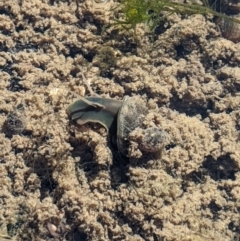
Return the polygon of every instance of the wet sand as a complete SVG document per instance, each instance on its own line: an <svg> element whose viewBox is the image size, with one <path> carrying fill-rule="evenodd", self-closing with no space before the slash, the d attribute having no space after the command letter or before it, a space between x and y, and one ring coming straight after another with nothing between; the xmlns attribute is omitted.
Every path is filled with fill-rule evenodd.
<svg viewBox="0 0 240 241"><path fill-rule="evenodd" d="M183 18L178 15L169 16L164 24L157 29L154 41L143 25L137 26L136 31L127 31L111 26L102 33L102 27L108 25L112 17L108 10L115 5L111 2L98 5L92 1L81 2L76 12L76 2L39 0L30 1L9 1L0 0L0 157L0 240L11 240L95 240L201 241L205 240L238 241L240 234L240 72L240 44L224 39L210 17L196 15ZM79 97L89 94L82 78L81 72L85 75L93 90L101 96L122 100L125 95L139 95L146 101L151 113L147 116L146 123L153 123L168 133L168 140L164 149L159 155L145 155L138 159L122 159L102 126L93 124L76 127L70 123L66 111L67 106Z"/></svg>

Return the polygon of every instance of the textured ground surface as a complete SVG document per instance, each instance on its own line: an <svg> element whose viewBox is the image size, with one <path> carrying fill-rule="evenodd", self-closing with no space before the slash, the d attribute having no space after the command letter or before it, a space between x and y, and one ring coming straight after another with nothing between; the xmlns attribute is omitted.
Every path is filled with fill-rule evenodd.
<svg viewBox="0 0 240 241"><path fill-rule="evenodd" d="M109 28L102 34L102 26L109 24L109 9L113 3L97 4L92 1L80 2L78 11L74 2L42 0L0 0L0 206L0 240L9 240L133 240L166 241L239 240L240 230L240 46L221 37L214 23L198 15L185 18L173 15L158 29L154 41L146 33L143 26L139 26L134 33ZM149 102L152 112L147 121L162 127L169 135L168 144L160 156L127 162L118 158L117 152L110 146L104 128L91 126L75 127L69 123L65 108L76 98L73 93L83 96L88 93L82 80L81 70L95 91L103 96L120 99L125 95L140 95Z"/></svg>

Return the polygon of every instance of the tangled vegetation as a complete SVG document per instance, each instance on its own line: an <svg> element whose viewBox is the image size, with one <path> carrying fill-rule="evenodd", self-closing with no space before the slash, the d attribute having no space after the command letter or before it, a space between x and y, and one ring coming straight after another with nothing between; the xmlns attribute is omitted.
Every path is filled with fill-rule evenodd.
<svg viewBox="0 0 240 241"><path fill-rule="evenodd" d="M189 15L194 14L200 14L205 15L210 14L214 16L222 18L236 23L240 23L240 20L230 17L222 13L213 10L209 4L206 0L202 0L202 5L198 4L193 0L189 3L174 2L170 0L122 0L119 5L119 12L118 17L114 20L116 20L116 24L119 24L125 28L130 29L134 28L137 24L142 23L146 23L147 26L152 32L158 24L166 17L174 13L185 14Z"/></svg>

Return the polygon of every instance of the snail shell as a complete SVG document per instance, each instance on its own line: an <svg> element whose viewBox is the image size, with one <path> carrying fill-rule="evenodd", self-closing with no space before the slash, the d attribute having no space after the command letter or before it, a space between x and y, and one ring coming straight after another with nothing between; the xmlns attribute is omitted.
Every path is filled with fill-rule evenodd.
<svg viewBox="0 0 240 241"><path fill-rule="evenodd" d="M122 155L127 156L128 152L129 140L129 134L137 128L143 128L142 132L142 136L138 144L140 150L147 152L155 152L160 151L163 147L167 137L166 132L156 127L152 127L144 129L143 126L143 122L145 117L148 113L148 108L147 110L146 103L138 96L131 97L127 96L123 99L123 102L120 108L118 113L117 124L117 143L118 149Z"/></svg>

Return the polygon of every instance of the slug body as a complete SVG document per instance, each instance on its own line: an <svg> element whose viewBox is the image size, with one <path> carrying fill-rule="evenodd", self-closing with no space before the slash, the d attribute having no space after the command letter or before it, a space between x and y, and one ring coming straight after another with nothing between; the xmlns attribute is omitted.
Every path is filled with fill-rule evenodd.
<svg viewBox="0 0 240 241"><path fill-rule="evenodd" d="M107 131L111 133L115 131L116 129L116 125L115 125L117 117L118 111L122 104L122 101L117 100L108 98L103 98L99 96L90 96L92 97L81 98L77 100L68 106L67 111L67 112L70 117L71 121L74 121L76 124L81 125L91 122L96 123L98 123L105 127Z"/></svg>

